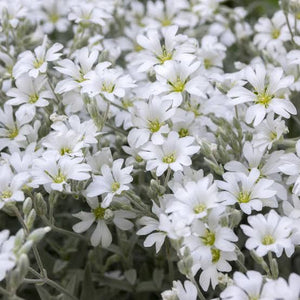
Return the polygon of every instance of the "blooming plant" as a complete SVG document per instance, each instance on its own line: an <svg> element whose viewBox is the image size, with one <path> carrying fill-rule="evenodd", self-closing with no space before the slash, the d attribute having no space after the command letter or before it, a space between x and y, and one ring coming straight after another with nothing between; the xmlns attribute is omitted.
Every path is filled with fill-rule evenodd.
<svg viewBox="0 0 300 300"><path fill-rule="evenodd" d="M100 300L152 299L175 300L300 300L300 103L300 0L235 1L229 0L0 0L0 299L9 300Z"/></svg>

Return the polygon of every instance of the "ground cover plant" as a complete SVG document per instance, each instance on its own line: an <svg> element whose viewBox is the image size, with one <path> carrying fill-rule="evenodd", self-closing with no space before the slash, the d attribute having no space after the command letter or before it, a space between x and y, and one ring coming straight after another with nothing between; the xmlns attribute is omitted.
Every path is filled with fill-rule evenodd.
<svg viewBox="0 0 300 300"><path fill-rule="evenodd" d="M204 299L237 300L300 300L300 121L299 114L300 68L300 0L268 1L183 0L147 1L125 0L0 0L0 292L2 299L81 300L139 299L188 300Z"/></svg>

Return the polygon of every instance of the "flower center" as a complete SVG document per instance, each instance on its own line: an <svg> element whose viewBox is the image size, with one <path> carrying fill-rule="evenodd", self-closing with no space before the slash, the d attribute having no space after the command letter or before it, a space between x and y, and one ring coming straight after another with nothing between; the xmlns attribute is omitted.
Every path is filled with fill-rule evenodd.
<svg viewBox="0 0 300 300"><path fill-rule="evenodd" d="M67 147L63 147L63 149L62 147L60 151L61 155L70 154L71 153L71 149Z"/></svg>
<svg viewBox="0 0 300 300"><path fill-rule="evenodd" d="M168 26L172 24L172 21L170 19L166 18L165 18L162 20L161 21L162 26Z"/></svg>
<svg viewBox="0 0 300 300"><path fill-rule="evenodd" d="M111 82L103 82L102 84L101 91L103 92L112 93L114 91L115 85Z"/></svg>
<svg viewBox="0 0 300 300"><path fill-rule="evenodd" d="M133 106L133 105L132 101L128 100L122 100L122 105L124 108L128 108Z"/></svg>
<svg viewBox="0 0 300 300"><path fill-rule="evenodd" d="M135 157L136 162L138 162L139 163L143 161L142 157L138 155Z"/></svg>
<svg viewBox="0 0 300 300"><path fill-rule="evenodd" d="M211 249L212 261L213 263L217 263L219 260L221 255L221 251L219 249L213 248Z"/></svg>
<svg viewBox="0 0 300 300"><path fill-rule="evenodd" d="M36 59L33 64L34 68L36 68L37 69L41 67L44 62L44 60L42 59Z"/></svg>
<svg viewBox="0 0 300 300"><path fill-rule="evenodd" d="M10 129L8 132L8 138L13 139L18 136L19 130L18 132L18 128L15 127L15 128Z"/></svg>
<svg viewBox="0 0 300 300"><path fill-rule="evenodd" d="M173 153L168 155L167 155L163 157L162 161L164 162L162 163L170 164L175 162L176 161L175 154Z"/></svg>
<svg viewBox="0 0 300 300"><path fill-rule="evenodd" d="M265 93L259 93L256 98L256 101L254 101L258 104L261 104L265 106L266 107L268 107L269 102L272 100L273 96L271 95L269 95L264 92Z"/></svg>
<svg viewBox="0 0 300 300"><path fill-rule="evenodd" d="M207 229L205 235L202 237L201 238L204 244L204 245L208 246L212 246L214 244L215 240L215 233Z"/></svg>
<svg viewBox="0 0 300 300"><path fill-rule="evenodd" d="M156 132L158 132L161 127L162 124L160 123L158 119L157 119L150 121L149 119L148 122L148 126L149 130L153 133Z"/></svg>
<svg viewBox="0 0 300 300"><path fill-rule="evenodd" d="M10 190L5 190L7 191L3 191L1 194L1 198L6 199L11 198L13 194Z"/></svg>
<svg viewBox="0 0 300 300"><path fill-rule="evenodd" d="M106 209L101 207L100 205L98 208L92 210L93 213L96 219L104 219L104 217Z"/></svg>
<svg viewBox="0 0 300 300"><path fill-rule="evenodd" d="M162 49L162 54L158 56L157 57L161 64L165 63L164 62L172 59L172 54L173 56L172 52L168 52L163 44Z"/></svg>
<svg viewBox="0 0 300 300"><path fill-rule="evenodd" d="M277 39L280 35L280 30L279 30L275 28L274 28L271 33L273 39Z"/></svg>
<svg viewBox="0 0 300 300"><path fill-rule="evenodd" d="M32 104L36 103L38 101L39 97L37 94L33 94L32 96L31 94L28 100L29 103Z"/></svg>
<svg viewBox="0 0 300 300"><path fill-rule="evenodd" d="M270 245L275 243L275 240L272 235L268 234L269 235L265 235L263 238L262 243L264 245Z"/></svg>
<svg viewBox="0 0 300 300"><path fill-rule="evenodd" d="M270 138L271 140L275 140L277 137L277 133L275 132L271 132L270 134Z"/></svg>
<svg viewBox="0 0 300 300"><path fill-rule="evenodd" d="M138 52L144 49L143 48L143 47L138 44L135 44L134 49L137 53Z"/></svg>
<svg viewBox="0 0 300 300"><path fill-rule="evenodd" d="M195 209L193 209L196 214L203 213L201 212L205 211L206 207L206 205L202 203L203 204L198 204L198 205L193 208Z"/></svg>
<svg viewBox="0 0 300 300"><path fill-rule="evenodd" d="M62 174L61 170L59 168L57 175L53 177L53 181L56 183L61 183L65 181L66 180L66 176Z"/></svg>
<svg viewBox="0 0 300 300"><path fill-rule="evenodd" d="M178 76L175 82L172 82L168 81L169 85L171 85L173 89L174 92L182 92L184 90L185 86L185 82L181 81L181 80Z"/></svg>
<svg viewBox="0 0 300 300"><path fill-rule="evenodd" d="M188 129L185 128L181 128L178 133L180 138L188 136L189 134L189 133Z"/></svg>
<svg viewBox="0 0 300 300"><path fill-rule="evenodd" d="M84 78L85 74L84 73L80 68L79 73L79 78L75 78L73 79L79 83L81 83L87 80Z"/></svg>
<svg viewBox="0 0 300 300"><path fill-rule="evenodd" d="M238 196L237 201L240 203L247 203L251 200L250 197L250 193L248 192L243 192L243 191L239 193Z"/></svg>
<svg viewBox="0 0 300 300"><path fill-rule="evenodd" d="M49 19L51 23L56 24L59 19L59 15L56 13L54 13L50 15L49 18Z"/></svg>
<svg viewBox="0 0 300 300"><path fill-rule="evenodd" d="M213 65L211 60L207 58L205 58L203 62L204 64L205 69L208 69L212 67L212 65Z"/></svg>
<svg viewBox="0 0 300 300"><path fill-rule="evenodd" d="M114 182L111 184L111 188L112 192L116 192L120 187L120 183L118 182Z"/></svg>

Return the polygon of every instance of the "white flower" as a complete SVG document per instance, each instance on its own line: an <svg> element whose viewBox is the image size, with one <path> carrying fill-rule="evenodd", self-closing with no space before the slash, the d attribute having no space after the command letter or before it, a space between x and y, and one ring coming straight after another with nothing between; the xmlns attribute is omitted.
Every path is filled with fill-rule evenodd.
<svg viewBox="0 0 300 300"><path fill-rule="evenodd" d="M65 120L59 120L53 123L51 126L58 134L66 135L67 136L68 134L73 135L74 133L74 137L75 141L71 144L78 143L83 142L85 147L86 146L90 146L88 145L97 143L97 139L96 138L98 134L99 136L99 132L97 132L97 128L93 121L94 120L89 120L81 122L80 118L76 115L72 115L68 117L68 121L64 123L63 121L67 121ZM76 146L77 150L78 152L79 148L80 147ZM77 135L78 137L75 136Z"/></svg>
<svg viewBox="0 0 300 300"><path fill-rule="evenodd" d="M30 127L27 123L29 122L27 117L20 115L16 118L13 111L12 107L9 105L4 105L3 110L0 107L0 150L6 147L12 148L13 149L21 147L26 145L26 136L29 132Z"/></svg>
<svg viewBox="0 0 300 300"><path fill-rule="evenodd" d="M265 216L260 214L253 216L248 216L248 223L251 225L241 225L243 232L249 237L246 243L246 248L250 250L256 249L255 250L258 256L264 256L270 251L275 253L277 257L281 257L283 249L285 249L287 256L290 257L294 251L294 246L291 242L291 240L289 237L291 233L291 220L286 217L280 217L273 209Z"/></svg>
<svg viewBox="0 0 300 300"><path fill-rule="evenodd" d="M265 49L263 48L270 49L277 48L282 46L283 42L290 40L290 34L286 22L283 11L277 11L274 15L271 20L264 17L259 19L257 24L254 27L257 32L254 38L254 44L258 46L259 49Z"/></svg>
<svg viewBox="0 0 300 300"><path fill-rule="evenodd" d="M87 147L86 146L82 139L82 135L70 129L70 130L60 132L60 131L51 132L48 136L47 135L42 143L42 145L49 151L55 152L59 155L64 156L66 155L71 156L83 156L82 149L82 148Z"/></svg>
<svg viewBox="0 0 300 300"><path fill-rule="evenodd" d="M289 118L291 113L293 116L297 112L295 107L285 95L288 88L294 81L293 76L283 77L283 70L280 68L275 68L271 71L267 72L263 64L257 64L253 67L248 66L245 70L245 77L252 87L252 91L243 87L235 87L229 91L228 96L232 99L232 103L235 105L243 103L251 102L255 105L248 106L245 119L248 124L254 121L253 125L256 126L261 123L267 113L273 112L285 118Z"/></svg>
<svg viewBox="0 0 300 300"><path fill-rule="evenodd" d="M66 17L68 10L67 4L65 0L63 0L58 2L55 0L49 0L51 1L44 2L42 3L43 9L46 11L41 11L43 20L44 22L42 26L43 26L43 30L46 34L51 33L55 30L60 31L58 32L63 32L67 31L69 24L69 23Z"/></svg>
<svg viewBox="0 0 300 300"><path fill-rule="evenodd" d="M156 169L156 175L160 176L169 168L174 171L178 171L183 170L183 166L190 166L192 162L190 156L198 152L200 148L199 146L192 146L194 139L193 137L187 137L179 138L178 132L170 132L165 142L161 145L155 145L150 142L145 145L139 155L147 161L146 169L149 171L150 170Z"/></svg>
<svg viewBox="0 0 300 300"><path fill-rule="evenodd" d="M269 150L271 149L274 143L275 142L280 140L284 134L288 132L288 129L286 125L284 120L283 120L279 117L275 119L273 113L269 113L264 121L258 125L255 129L255 131L253 139L253 143L254 147L257 147L263 150L263 149L267 148Z"/></svg>
<svg viewBox="0 0 300 300"><path fill-rule="evenodd" d="M0 281L2 281L5 277L7 272L9 271L15 266L16 262L16 258L13 251L15 239L14 235L9 237L9 231L7 230L2 230L0 233Z"/></svg>
<svg viewBox="0 0 300 300"><path fill-rule="evenodd" d="M278 205L274 197L272 200L272 198L276 193L276 189L268 189L273 185L274 181L264 178L260 179L260 172L257 168L253 168L250 172L248 176L243 173L234 173L228 172L223 175L224 181L218 181L217 183L219 188L225 191L220 193L220 198L224 200L223 204L230 205L238 203L242 211L247 214L250 214L252 210L261 211L263 206L269 206L273 207Z"/></svg>
<svg viewBox="0 0 300 300"><path fill-rule="evenodd" d="M300 140L298 140L296 144L296 154L292 153L289 153L281 156L281 164L279 168L283 173L289 175L290 177L287 183L290 184L294 183L293 190L291 191L297 195L300 195Z"/></svg>
<svg viewBox="0 0 300 300"><path fill-rule="evenodd" d="M152 211L158 218L158 220L148 216L144 216L140 219L138 220L138 224L143 226L145 226L141 228L135 233L138 235L148 235L143 243L145 247L150 247L155 244L156 253L158 253L160 250L164 242L167 235L167 233L160 230L160 216L163 215L163 208L165 207L160 207L154 202L153 201ZM160 204L162 204L162 199L160 199Z"/></svg>
<svg viewBox="0 0 300 300"><path fill-rule="evenodd" d="M29 177L24 174L20 173L21 174L14 175L9 165L5 164L0 166L0 208L2 208L3 207L5 203L19 201L23 201L25 197L24 196L24 192L23 194L22 188L24 184L28 179L28 178Z"/></svg>
<svg viewBox="0 0 300 300"><path fill-rule="evenodd" d="M207 176L202 178L196 182L191 181L185 184L183 188L178 188L174 193L174 199L168 203L166 209L166 213L175 212L182 216L190 225L195 218L202 218L207 215L209 210L216 207L220 205L220 200L218 197L218 193L216 184L212 183L213 179L212 176Z"/></svg>
<svg viewBox="0 0 300 300"><path fill-rule="evenodd" d="M175 112L175 108L172 108L172 100L164 100L159 97L154 97L150 99L148 103L141 101L136 102L134 106L134 114L132 117L133 125L139 128L131 132L136 135L137 145L138 147L144 144L149 140L151 135L151 140L155 145L159 145L163 143L164 139L163 135L169 133L169 127L167 121L171 119Z"/></svg>
<svg viewBox="0 0 300 300"><path fill-rule="evenodd" d="M115 97L121 98L125 96L125 91L130 88L135 87L135 85L130 75L124 75L120 69L107 69L112 64L108 62L102 62L97 65L94 71L91 71L84 76L86 80L82 82L82 92L87 93L92 97L100 94L110 101L114 101Z"/></svg>
<svg viewBox="0 0 300 300"><path fill-rule="evenodd" d="M34 53L28 50L20 54L19 59L15 65L13 69L13 74L15 78L19 78L22 74L27 73L32 77L37 78L40 73L44 74L47 72L48 62L56 61L62 54L57 52L63 48L63 45L56 43L47 50L47 45L48 39L45 35L42 45L35 48Z"/></svg>
<svg viewBox="0 0 300 300"><path fill-rule="evenodd" d="M263 285L263 278L261 274L256 271L247 271L246 275L240 272L235 272L233 276L233 281L234 279L233 285L228 286L220 295L222 300L242 300L257 299L261 299L261 292Z"/></svg>
<svg viewBox="0 0 300 300"><path fill-rule="evenodd" d="M98 51L94 50L90 52L86 46L74 53L75 58L75 62L69 59L65 59L57 62L58 66L54 68L61 73L69 76L69 77L61 81L56 85L55 92L61 94L81 87L81 83L86 80L84 77L87 73L91 71L92 68L98 57Z"/></svg>
<svg viewBox="0 0 300 300"><path fill-rule="evenodd" d="M272 280L266 283L264 286L262 294L262 298L265 299L269 300L273 299L288 300L297 300L299 299L300 289L300 276L297 274L293 273L289 275L288 283L284 278L280 277L276 280Z"/></svg>
<svg viewBox="0 0 300 300"><path fill-rule="evenodd" d="M161 33L163 39L163 43L161 43L160 33L154 29L148 29L146 36L141 34L137 36L137 43L142 49L138 54L133 64L138 66L137 72L149 71L152 67L156 65L163 64L168 61L172 60L176 60L180 61L183 60L188 63L189 63L193 60L195 56L190 53L195 52L195 46L187 41L183 42L183 37L176 34L178 30L178 26L169 26L165 28L162 28Z"/></svg>
<svg viewBox="0 0 300 300"><path fill-rule="evenodd" d="M111 168L106 164L101 167L101 171L102 175L96 175L93 177L93 181L87 188L86 192L88 197L92 197L104 194L106 194L101 205L105 208L109 206L112 200L115 195L120 195L123 191L130 190L128 185L133 179L130 173L132 172L133 166L126 167L122 169L122 167L124 160L122 159L118 159L113 162L113 164Z"/></svg>
<svg viewBox="0 0 300 300"><path fill-rule="evenodd" d="M235 252L223 251L216 248L211 248L211 259L206 261L206 259L201 261L201 267L203 270L201 273L199 280L200 285L203 289L203 290L207 291L211 283L213 290L219 282L220 272L231 272L232 268L228 261L233 261L237 259Z"/></svg>
<svg viewBox="0 0 300 300"><path fill-rule="evenodd" d="M196 52L199 56L201 62L201 66L204 70L203 69L204 74L207 73L207 75L210 74L222 73L221 69L223 66L223 60L226 56L225 52L226 48L223 44L218 42L218 38L215 36L207 35L202 38L201 44L201 48Z"/></svg>
<svg viewBox="0 0 300 300"><path fill-rule="evenodd" d="M87 25L91 23L97 24L102 26L106 25L107 19L111 18L110 12L109 14L108 9L110 5L108 1L103 2L102 0L98 5L95 5L95 3L78 3L78 5L72 6L71 7L71 11L68 16L69 20L76 22L74 23L79 23L83 25Z"/></svg>
<svg viewBox="0 0 300 300"><path fill-rule="evenodd" d="M60 191L61 192L64 190L68 192L70 191L70 187L69 182L70 179L79 181L86 180L90 178L89 172L91 169L88 165L82 162L83 159L79 157L77 158L73 158L66 156L61 157L51 151L49 151L44 153L42 157L34 160L31 175L32 173L33 181L28 185L32 185L34 187L37 185L43 185L45 189L49 192L52 190Z"/></svg>
<svg viewBox="0 0 300 300"><path fill-rule="evenodd" d="M26 74L27 75L23 75L16 79L16 88L10 89L7 93L8 96L13 98L7 101L6 104L11 105L21 105L16 113L16 116L21 115L28 116L28 121L31 121L34 117L36 113L36 107L45 107L50 103L46 100L54 97L52 93L48 90L44 89L46 78L42 76L34 79Z"/></svg>
<svg viewBox="0 0 300 300"><path fill-rule="evenodd" d="M205 90L208 86L208 82L200 75L195 75L195 73L199 68L200 64L199 62L195 62L189 65L189 64L183 62L171 61L167 61L161 66L156 66L155 69L157 80L153 85L152 89L154 94L159 95L164 94L166 99L173 99L173 106L177 107L182 103L183 99L183 93L186 92L191 95L201 96L205 97Z"/></svg>
<svg viewBox="0 0 300 300"><path fill-rule="evenodd" d="M202 221L198 220L194 220L191 227L192 235L185 238L184 243L190 250L193 256L197 257L197 261L211 261L213 258L213 251L215 251L211 249L216 249L224 251L234 251L235 247L234 243L239 239L230 228L226 227L222 227L219 222L223 208L219 208L212 211L208 216L207 224ZM194 267L197 271L197 263ZM202 267L200 264L198 267Z"/></svg>
<svg viewBox="0 0 300 300"><path fill-rule="evenodd" d="M186 280L183 285L180 281L173 281L173 285L172 290L164 291L161 295L163 300L172 300L176 299L181 300L196 300L197 298L197 290L194 284L190 281Z"/></svg>
<svg viewBox="0 0 300 300"><path fill-rule="evenodd" d="M97 224L90 239L91 243L94 247L98 246L99 244L103 247L109 247L112 241L112 236L110 231L106 223L112 221L118 227L123 230L128 230L132 228L133 224L127 219L131 219L135 217L135 214L131 212L122 210L113 211L110 209L101 207L98 202L97 198L87 198L87 202L91 208L91 212L86 212L82 211L76 214L73 214L73 216L80 219L81 221L73 226L73 230L78 233L81 233L89 229L94 222Z"/></svg>

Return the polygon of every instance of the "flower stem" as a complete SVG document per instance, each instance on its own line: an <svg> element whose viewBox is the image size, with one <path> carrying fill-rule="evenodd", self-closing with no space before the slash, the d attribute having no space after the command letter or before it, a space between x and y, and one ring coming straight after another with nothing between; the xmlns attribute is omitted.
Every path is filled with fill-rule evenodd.
<svg viewBox="0 0 300 300"><path fill-rule="evenodd" d="M30 284L31 283L43 283L47 284L52 287L68 296L72 299L74 300L78 300L77 297L76 297L70 293L70 292L60 285L47 277L47 276L45 277L40 274L30 267L29 270L32 274L39 278L38 280L30 279ZM28 281L29 279L27 279L27 283Z"/></svg>

